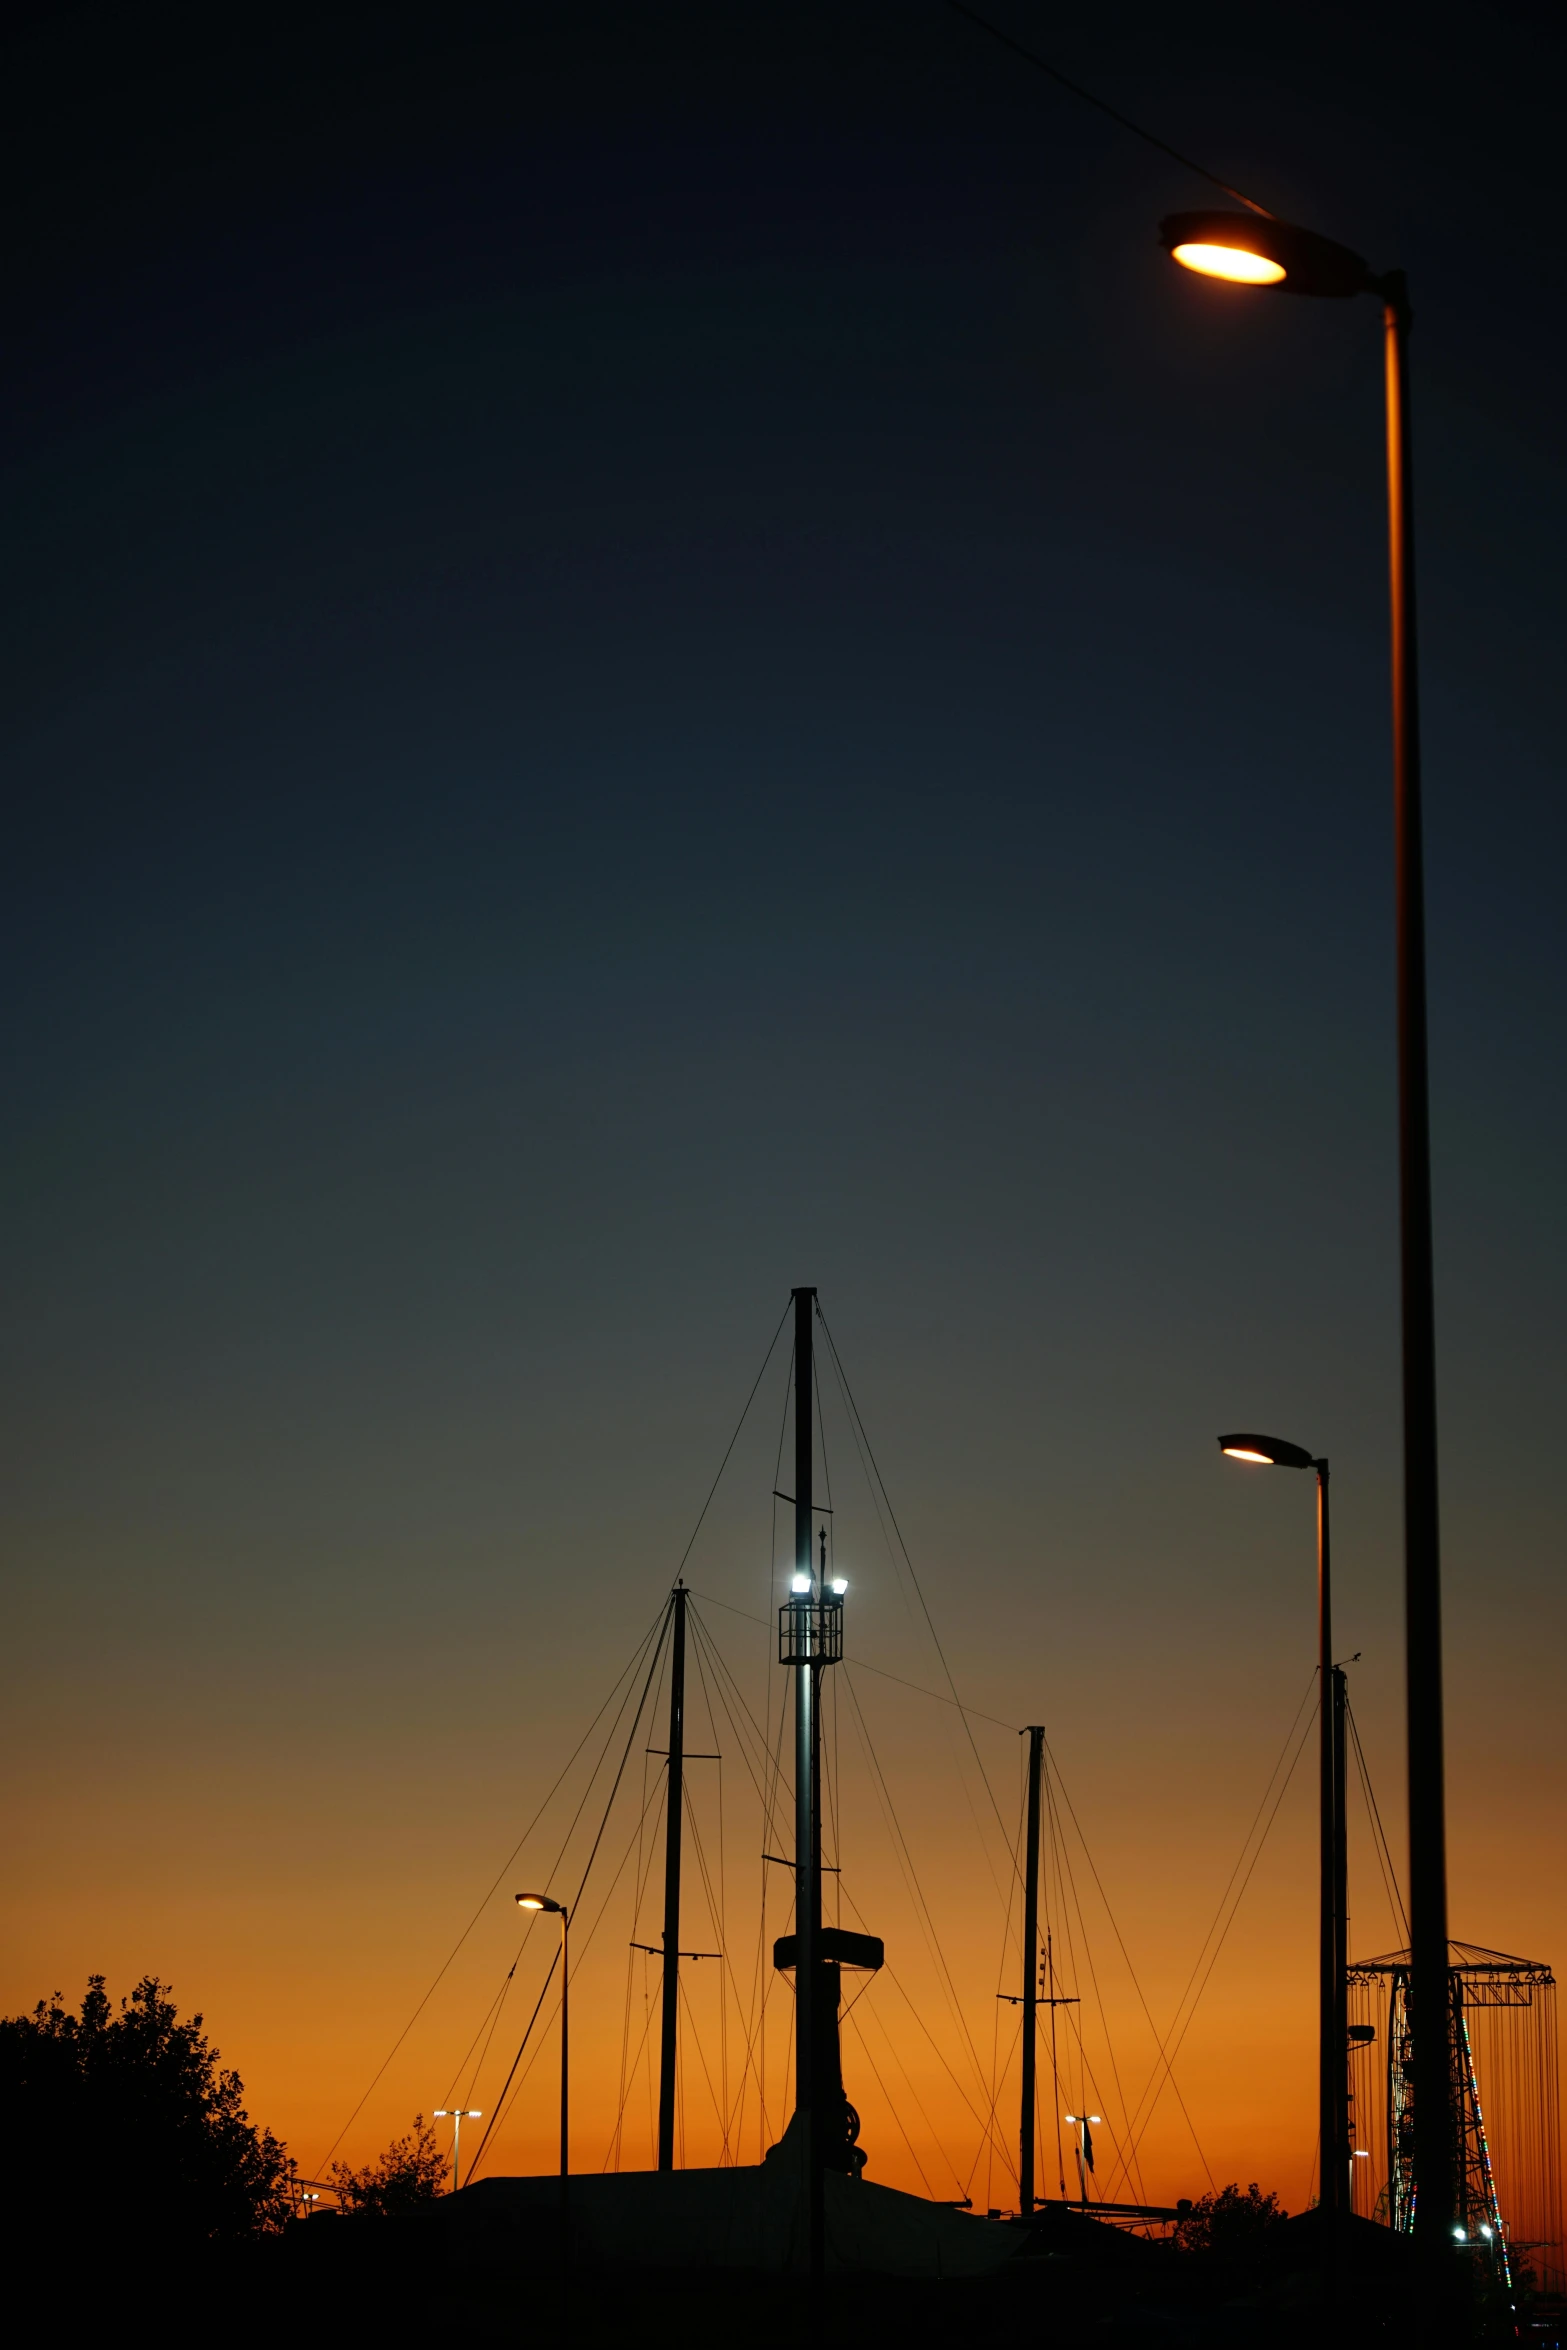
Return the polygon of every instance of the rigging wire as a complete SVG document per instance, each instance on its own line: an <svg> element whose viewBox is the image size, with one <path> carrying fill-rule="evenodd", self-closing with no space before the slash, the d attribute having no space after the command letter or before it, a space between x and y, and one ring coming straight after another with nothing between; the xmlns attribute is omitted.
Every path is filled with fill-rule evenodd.
<svg viewBox="0 0 1567 2350"><path fill-rule="evenodd" d="M1374 1843L1396 1923L1401 1924L1407 1946L1410 1927L1394 1861L1381 1817L1353 1710L1346 1691L1345 1708L1360 1779L1374 1831Z"/></svg>
<svg viewBox="0 0 1567 2350"><path fill-rule="evenodd" d="M857 2021L854 2026L855 2036L881 2092L884 2101L903 2140L929 2200L935 2201L934 2191L909 2132L901 2117L868 2045L862 2026ZM842 2021L848 2022L847 2010Z"/></svg>
<svg viewBox="0 0 1567 2350"><path fill-rule="evenodd" d="M323 2177L328 2164L466 1942L475 1925L564 1782L600 1720L612 1704L623 1683L633 1680L650 1642L657 1636L667 1610L661 1608L563 1767L426 1990L322 2160L315 2167L315 2175Z"/></svg>
<svg viewBox="0 0 1567 2350"><path fill-rule="evenodd" d="M728 1957L722 1942L721 1922L695 1810L687 1789L684 1810L698 1864L698 1871L707 1902L709 1921L719 1942L720 1987L722 1991L723 1971ZM727 2102L727 2083L721 2105L715 2095L715 2106L724 2135L724 2154L728 2153ZM684 1975L676 1977L680 1984L682 1998L686 1996Z"/></svg>
<svg viewBox="0 0 1567 2350"><path fill-rule="evenodd" d="M773 1333L761 1367L752 1386L723 1456L677 1568L675 1580L680 1581L710 1506L746 1420L792 1306L792 1297Z"/></svg>
<svg viewBox="0 0 1567 2350"><path fill-rule="evenodd" d="M937 2060L947 2074L959 2096L982 2134L986 2127L986 2118L970 2097L968 2090L915 2004L909 1992L890 1963L884 1963L876 1979L890 1982L907 2007L916 2026L928 2042ZM849 1886L845 1884L843 1888L844 1898L861 1927L866 1929L866 1920ZM938 2145L942 2143L933 2128L932 2133ZM977 2168L980 2153L976 2153L973 2168ZM960 2175L955 2164L951 2164L956 2178ZM890 2048L896 2049L888 2034ZM951 2162L943 2147L944 2158Z"/></svg>
<svg viewBox="0 0 1567 2350"><path fill-rule="evenodd" d="M521 1951L508 1970L487 2014L489 2029L466 2091L459 2098L456 2087L484 2028L483 2019L442 2101L449 2107L456 2103L466 2108L475 2090L476 2082L482 2070L520 1959Z"/></svg>
<svg viewBox="0 0 1567 2350"><path fill-rule="evenodd" d="M1290 1753L1301 1718L1317 1686L1317 1672L1313 1669L1264 1787L1261 1797L1245 1833L1237 1859L1219 1899L1215 1912L1164 2035L1155 2037L1160 2053L1132 2117L1132 2125L1135 2129L1144 2103L1158 2079L1158 2068L1163 2052L1192 1992L1213 1937L1219 1929L1231 1892L1244 1865L1259 1823L1267 1806L1279 1773Z"/></svg>
<svg viewBox="0 0 1567 2350"><path fill-rule="evenodd" d="M955 1704L958 1710L1003 1843L1016 1865L1010 1838L976 1742L921 1585L856 1402L831 1331L818 1302L817 1311L848 1412L851 1428L869 1463L898 1540L898 1544Z"/></svg>
<svg viewBox="0 0 1567 2350"><path fill-rule="evenodd" d="M1000 2009L1005 1997L1002 1987L1007 1975L1013 1937L1012 1918L1016 1879L1014 1871L1014 1880L1009 1884L997 1971L996 1990L992 2013L990 2108L993 2115L996 2111L1005 2077L1004 2068L998 2075L1000 2027ZM1023 1808L1020 1804L1017 1840L1020 1847L1026 1833ZM1021 1965L1026 1989L1029 1961L1025 1954ZM991 2173L987 2160L987 2207L990 2199Z"/></svg>
<svg viewBox="0 0 1567 2350"><path fill-rule="evenodd" d="M621 2121L652 2016L648 1978L648 1952L637 1941L644 1904L657 1859L657 1825L667 1814L668 1775L661 1775L658 1787L650 1799L648 1789L650 1751L645 1750L637 1861L633 1876L632 1933L627 1949L627 1987L623 2028L620 2090L616 2130L612 2143L615 2169L619 2168ZM644 2025L629 2075L626 2068L637 1958L642 1962L644 2013ZM653 2120L651 2072L649 2076L649 2144L656 2147L656 2125Z"/></svg>
<svg viewBox="0 0 1567 2350"><path fill-rule="evenodd" d="M730 1962L726 1922L723 1777L723 1758L712 1695L699 1644L691 1643L709 1725L709 1732L717 1769L718 1894L716 1910L713 1903L712 1886L693 1806L688 1799L688 1809L720 1956L719 1991L720 2075L722 2102L723 2161L733 2161L729 2143L729 2082L728 2009Z"/></svg>
<svg viewBox="0 0 1567 2350"><path fill-rule="evenodd" d="M955 1696L931 1690L869 1663L857 1656L855 1669L893 1682L936 1703L954 1708L970 1718L1019 1734L1016 1725L966 1705ZM704 1604L718 1607L764 1629L773 1629L771 1619L757 1616L707 1593L694 1593Z"/></svg>
<svg viewBox="0 0 1567 2350"><path fill-rule="evenodd" d="M604 1899L590 1925L581 1936L574 1950L573 1973L579 1968L594 1940L616 1889L636 1846L642 1825L640 1818L635 1827L605 1893ZM471 2182L491 2133L503 2123L510 2109L505 2100L528 2040L538 2013L536 2009L502 2091L468 2174ZM512 2101L519 2094L529 2075L543 2045L542 2039L516 2085ZM586 1879L585 1875L577 1893L579 1902Z"/></svg>
<svg viewBox="0 0 1567 2350"><path fill-rule="evenodd" d="M728 1719L735 1730L743 1759L747 1759L747 1731L760 1742L763 1735L750 1711L748 1703L707 1626L694 1611L688 1612L688 1623L695 1627L708 1662L713 1669L715 1684ZM757 2081L759 2095L763 2090L765 2051L765 2000L773 1988L774 1979L765 1966L765 1921L759 1941L759 1968L764 1984L763 2002L759 2014L753 2006L753 2022L748 2025L747 2064ZM903 1986L889 1968L884 1970L892 1979L900 1995L951 2077L982 2131L986 2126L984 2113L975 2106ZM778 1753L784 1744L787 1713L787 1693L786 1689L780 1702L777 1740L773 1744L773 1752ZM841 1873L838 1879L840 1899L845 1898L862 1925L865 1921L855 1904L845 1877ZM708 1594L693 1594L707 1604L719 1605L751 1622L758 1621L746 1611L728 1608L727 1603L714 1601ZM872 1784L876 1785L879 1767L872 1748L870 1759L872 1766ZM925 1901L915 1876L913 1888L917 1906ZM938 1967L945 1966L938 1940L935 1952ZM895 1853L901 1836L894 1813ZM975 2057L982 2097L984 2093L983 2075ZM858 1704L851 1686L850 1691L851 1709ZM752 1772L753 1787L757 1787L757 1778ZM962 2018L959 2010L957 2019L962 2030ZM769 1807L768 1818L773 1816Z"/></svg>
<svg viewBox="0 0 1567 2350"><path fill-rule="evenodd" d="M1307 1721L1235 1899L1179 2033L1161 2054L1168 2071L1185 2038L1238 1911L1313 1727L1318 1709L1314 1707ZM1140 2144L1164 2085L1161 2080L1155 2088L1150 2081L1153 2097L1134 2144Z"/></svg>
<svg viewBox="0 0 1567 2350"><path fill-rule="evenodd" d="M907 1886L913 1896L917 1918L945 1992L948 2008L969 2053L980 2095L986 2095L985 2071L963 2013L962 2006L907 1840L899 1819L853 1683L852 1671L845 1662L838 1667L844 1681L860 1738Z"/></svg>
<svg viewBox="0 0 1567 2350"><path fill-rule="evenodd" d="M688 1606L688 1625L693 1633L693 1646L712 1673L712 1682L761 1807L765 1844L774 1840L774 1804L769 1798L765 1777L771 1762L765 1738L712 1636L694 1608ZM767 1865L764 1858L755 1963L752 1970L749 2009L744 2018L744 2054L739 2095L742 2117L735 2122L736 2142L742 2126L747 2079L754 2074L759 2100L759 2125L763 2139L758 2158L765 2154L765 2002L772 1983L765 1962ZM751 1758L747 1730L759 1745L761 1777ZM730 1968L729 1979L739 2013L739 1995ZM780 1707L780 1738L785 1710Z"/></svg>
<svg viewBox="0 0 1567 2350"><path fill-rule="evenodd" d="M648 1641L658 1635L668 1619L670 1605L666 1602L654 1622L590 1723L527 1827L504 1863L443 1964L434 1977L358 2102L317 2167L318 2174L323 2172L384 2074L465 1943L497 1889L568 1775L598 1723L613 1701L623 1682L633 1680L646 1650ZM677 1567L676 1581L680 1580L729 1461L776 1348L778 1339L789 1316L790 1305L786 1305L773 1332L761 1366L753 1382L744 1406L726 1447L717 1472L705 1498ZM587 1865L590 1870L608 1819L608 1806ZM620 1774L617 1773L615 1788L611 1789L610 1805L618 1788ZM597 1766L588 1783L589 1791L597 1774ZM663 1642L660 1637L658 1653L662 1653ZM581 1883L585 1885L587 1873L586 1869ZM623 1756L621 1770L625 1769ZM643 1704L647 1697L644 1689Z"/></svg>
<svg viewBox="0 0 1567 2350"><path fill-rule="evenodd" d="M1091 1981L1095 1980L1086 1921L1077 1887L1056 1800L1057 1778L1053 1771L1045 1771L1043 1793L1053 1859L1057 1901L1056 1911L1066 1935L1069 1971L1066 1979L1081 1984L1071 1918L1076 1909L1078 1934L1083 1944L1084 1961ZM1095 2072L1081 2025L1081 2001L1075 1997L1064 2002L1067 2009L1066 2026L1069 2037L1068 2059L1075 2046L1079 2086L1075 2101L1082 2110L1095 2103L1109 2107ZM1062 2160L1059 2125L1057 2129L1057 2157L1059 2174ZM1141 2194L1140 2179L1133 2177ZM1070 2012L1074 2006L1079 2010L1076 2016ZM1111 2143L1124 2143L1124 2130L1121 2139ZM1109 2046L1108 2029L1104 2035ZM1110 2052L1114 2068L1113 2047ZM1062 2192L1066 2192L1063 2177Z"/></svg>
<svg viewBox="0 0 1567 2350"><path fill-rule="evenodd" d="M1267 208L1128 117L965 4L965 0L946 0L946 4L970 23L1125 130L1216 187L1253 212L1267 219L1276 217Z"/></svg>
<svg viewBox="0 0 1567 2350"><path fill-rule="evenodd" d="M1174 2076L1172 2061L1164 2057L1164 2049L1150 2009L1101 1880L1091 1852L1055 1757L1046 1739L1046 1751L1050 1770L1056 1781L1082 1848L1083 1853L1154 2040L1157 2053L1156 2062L1165 2061L1166 2074L1191 2134L1195 2148L1211 2183L1216 2187L1193 2122ZM1127 2112L1114 2054L1106 2026L1106 2042L1118 2092L1122 2097L1122 2113ZM1094 1972L1085 1929L1085 1956L1089 1957L1090 1973ZM1131 2156L1134 2161L1136 2149L1134 2145Z"/></svg>
<svg viewBox="0 0 1567 2350"><path fill-rule="evenodd" d="M671 1600L666 1602L661 1614L659 1639L639 1696L620 1761L615 1773L603 1814L585 1865L569 1907L574 1912L579 1905L606 1829L642 1717L653 1682L664 1656L667 1633L672 1620L673 1606ZM480 2144L470 2165L469 2179L475 2175L486 2146L499 2120L506 2095L521 2059L538 2012L536 2007L502 2089L501 2095L492 2111ZM567 1843L586 1800L586 1792L567 1834ZM597 1918L587 1937L590 1942L598 1922ZM567 1847L563 1841L557 1866ZM642 1823L639 1816L637 1835L641 1835ZM616 1882L621 1871L617 1870ZM604 1913L601 1906L599 1917ZM623 1859L621 1869L626 1864Z"/></svg>
<svg viewBox="0 0 1567 2350"><path fill-rule="evenodd" d="M1123 2118L1127 2112L1127 2102L1121 2080L1103 1994L1094 1960L1082 1901L1077 1886L1068 1845L1064 1834L1060 1842L1060 1853L1069 1900L1076 1909L1083 1948L1083 1957L1091 1987L1116 2093L1116 2106ZM1081 2010L1080 2006L1077 2028L1080 2051L1096 2101L1105 2103L1087 2059L1087 2047L1081 2031ZM1103 1902L1104 1894L1075 1814L1070 1813ZM1047 1739L1046 1744L1046 1757L1050 1767L1050 1774L1064 1799L1067 1793L1054 1764ZM1141 2180L1135 2169L1135 2150L1133 2150L1131 2174L1136 2185L1139 2199L1145 2199ZM1123 2122L1122 2131L1112 2134L1112 2143L1124 2143L1125 2131ZM1118 1942L1120 1938L1113 1916L1106 1901L1105 1907ZM1133 1971L1132 1979L1141 1999L1140 1987ZM1126 1957L1124 1943L1121 1943L1122 1955ZM1107 2109L1106 2128L1110 2128ZM1131 1972L1130 1961L1126 1961ZM1071 1809L1068 1798L1069 1814Z"/></svg>
<svg viewBox="0 0 1567 2350"><path fill-rule="evenodd" d="M644 2001L645 2012L641 2037L631 2063L629 2075L623 2070L620 2097L616 2118L616 2127L611 2139L611 2149L615 2156L615 2168L619 2168L618 2154L625 2111L640 2068L642 2054L649 2036L654 2012L653 2002L649 1998ZM650 2144L655 2143L655 2124L650 2100L649 2122ZM610 2168L610 2158L607 2154L603 2169ZM648 2079L651 2083L651 2066Z"/></svg>

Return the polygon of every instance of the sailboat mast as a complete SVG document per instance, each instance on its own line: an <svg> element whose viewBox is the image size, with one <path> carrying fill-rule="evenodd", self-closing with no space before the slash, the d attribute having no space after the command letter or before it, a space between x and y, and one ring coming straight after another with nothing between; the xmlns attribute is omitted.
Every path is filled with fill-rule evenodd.
<svg viewBox="0 0 1567 2350"><path fill-rule="evenodd" d="M813 2203L819 2190L820 2154L815 2112L818 1964L821 1918L821 1888L817 1770L819 1739L816 1702L819 1674L814 1660L800 1663L795 1672L796 1912L796 2108L803 2118L808 2184ZM795 1587L820 1606L813 1553L813 1317L816 1293L812 1287L793 1290L795 1312L794 1483L795 1517Z"/></svg>
<svg viewBox="0 0 1567 2350"><path fill-rule="evenodd" d="M1024 1928L1023 2025L1019 2189L1020 2215L1026 2218L1033 2212L1035 2198L1036 2040L1039 1979L1038 1922L1041 1789L1044 1731L1043 1726L1029 1726Z"/></svg>
<svg viewBox="0 0 1567 2350"><path fill-rule="evenodd" d="M679 1985L680 1893L683 1805L683 1729L687 1592L682 1582L672 1592L672 1648L668 1756L660 2075L657 2166L660 2171L673 2170Z"/></svg>

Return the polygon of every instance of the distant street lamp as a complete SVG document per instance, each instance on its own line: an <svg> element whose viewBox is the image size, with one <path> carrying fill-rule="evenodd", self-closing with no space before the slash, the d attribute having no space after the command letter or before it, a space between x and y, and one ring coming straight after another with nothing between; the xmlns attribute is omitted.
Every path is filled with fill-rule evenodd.
<svg viewBox="0 0 1567 2350"><path fill-rule="evenodd" d="M1440 1569L1421 791L1408 348L1412 314L1404 271L1375 275L1360 256L1327 238L1262 214L1215 210L1172 215L1160 225L1164 248L1186 269L1244 287L1334 298L1370 293L1382 303L1389 526L1397 963L1402 1306L1406 1687L1417 2232L1434 2246L1446 2240L1454 2223L1459 2133L1447 2044L1448 1951Z"/></svg>
<svg viewBox="0 0 1567 2350"><path fill-rule="evenodd" d="M1345 2198L1349 2141L1347 2106L1348 2035L1343 1877L1342 1790L1335 1749L1335 1693L1332 1640L1329 1462L1293 1444L1255 1433L1233 1433L1217 1439L1225 1456L1245 1462L1316 1471L1320 1706L1319 1779L1320 1825L1319 2020L1319 2087L1320 2209L1324 2225L1323 2257L1325 2273L1333 2277L1337 2220Z"/></svg>
<svg viewBox="0 0 1567 2350"><path fill-rule="evenodd" d="M1077 2155L1079 2169L1081 2206L1085 2211L1088 2207L1087 2179L1094 2166L1090 2125L1099 2125L1102 2117L1096 2114L1080 2116L1068 2113L1064 2117L1067 2123L1075 2126L1078 2134Z"/></svg>
<svg viewBox="0 0 1567 2350"><path fill-rule="evenodd" d="M571 2058L570 2011L566 2002L571 1992L571 1912L564 1901L552 1901L549 1894L517 1894L517 1907L540 1911L561 1922L561 2238L566 2234L566 2195L571 2174L571 2156L566 2148L566 2131L571 2121L571 2101L569 2091Z"/></svg>
<svg viewBox="0 0 1567 2350"><path fill-rule="evenodd" d="M454 2122L452 2192L457 2192L459 2185L460 2130L462 2118L474 2119L482 2117L482 2109L435 2109L433 2119L452 2118Z"/></svg>

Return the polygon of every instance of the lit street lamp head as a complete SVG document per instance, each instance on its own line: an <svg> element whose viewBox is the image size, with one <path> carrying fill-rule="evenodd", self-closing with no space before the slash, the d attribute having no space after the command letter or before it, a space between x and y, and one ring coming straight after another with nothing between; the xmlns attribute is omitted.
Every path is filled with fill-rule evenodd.
<svg viewBox="0 0 1567 2350"><path fill-rule="evenodd" d="M1312 1470L1320 1465L1316 1458L1302 1447L1257 1433L1241 1432L1219 1436L1218 1441L1223 1455L1246 1462Z"/></svg>
<svg viewBox="0 0 1567 2350"><path fill-rule="evenodd" d="M530 1893L519 1893L514 1897L517 1905L527 1911L555 1914L563 1914L565 1906L545 1895Z"/></svg>
<svg viewBox="0 0 1567 2350"><path fill-rule="evenodd" d="M1382 291L1363 259L1346 247L1306 229L1253 214L1218 210L1171 215L1161 223L1161 241L1174 260L1193 272L1253 288L1275 288L1291 293L1335 297Z"/></svg>

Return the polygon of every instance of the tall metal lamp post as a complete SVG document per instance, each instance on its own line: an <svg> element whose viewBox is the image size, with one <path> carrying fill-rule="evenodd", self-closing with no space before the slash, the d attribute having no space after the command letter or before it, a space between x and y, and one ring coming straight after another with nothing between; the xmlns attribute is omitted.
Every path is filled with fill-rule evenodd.
<svg viewBox="0 0 1567 2350"><path fill-rule="evenodd" d="M1319 2153L1324 2272L1331 2290L1336 2281L1338 2222L1346 2203L1349 2154L1348 2103L1347 1929L1345 1887L1344 1793L1339 1755L1332 1634L1329 1462L1296 1445L1255 1432L1225 1434L1218 1439L1223 1454L1240 1461L1316 1472L1320 1708Z"/></svg>
<svg viewBox="0 0 1567 2350"><path fill-rule="evenodd" d="M1447 2044L1448 1950L1438 1488L1430 1172L1423 864L1408 357L1411 311L1404 272L1375 274L1358 254L1315 233L1261 214L1213 210L1173 215L1161 224L1162 243L1175 261L1196 273L1244 287L1332 298L1371 294L1382 303L1389 522L1397 959L1404 1447L1406 1687L1417 2232L1433 2246L1450 2242L1456 2202L1457 2119Z"/></svg>
<svg viewBox="0 0 1567 2350"><path fill-rule="evenodd" d="M432 2119L452 2118L454 2123L452 2191L456 2192L460 2184L459 2166L460 2156L460 2131L462 2118L482 2118L482 2109L435 2109Z"/></svg>

